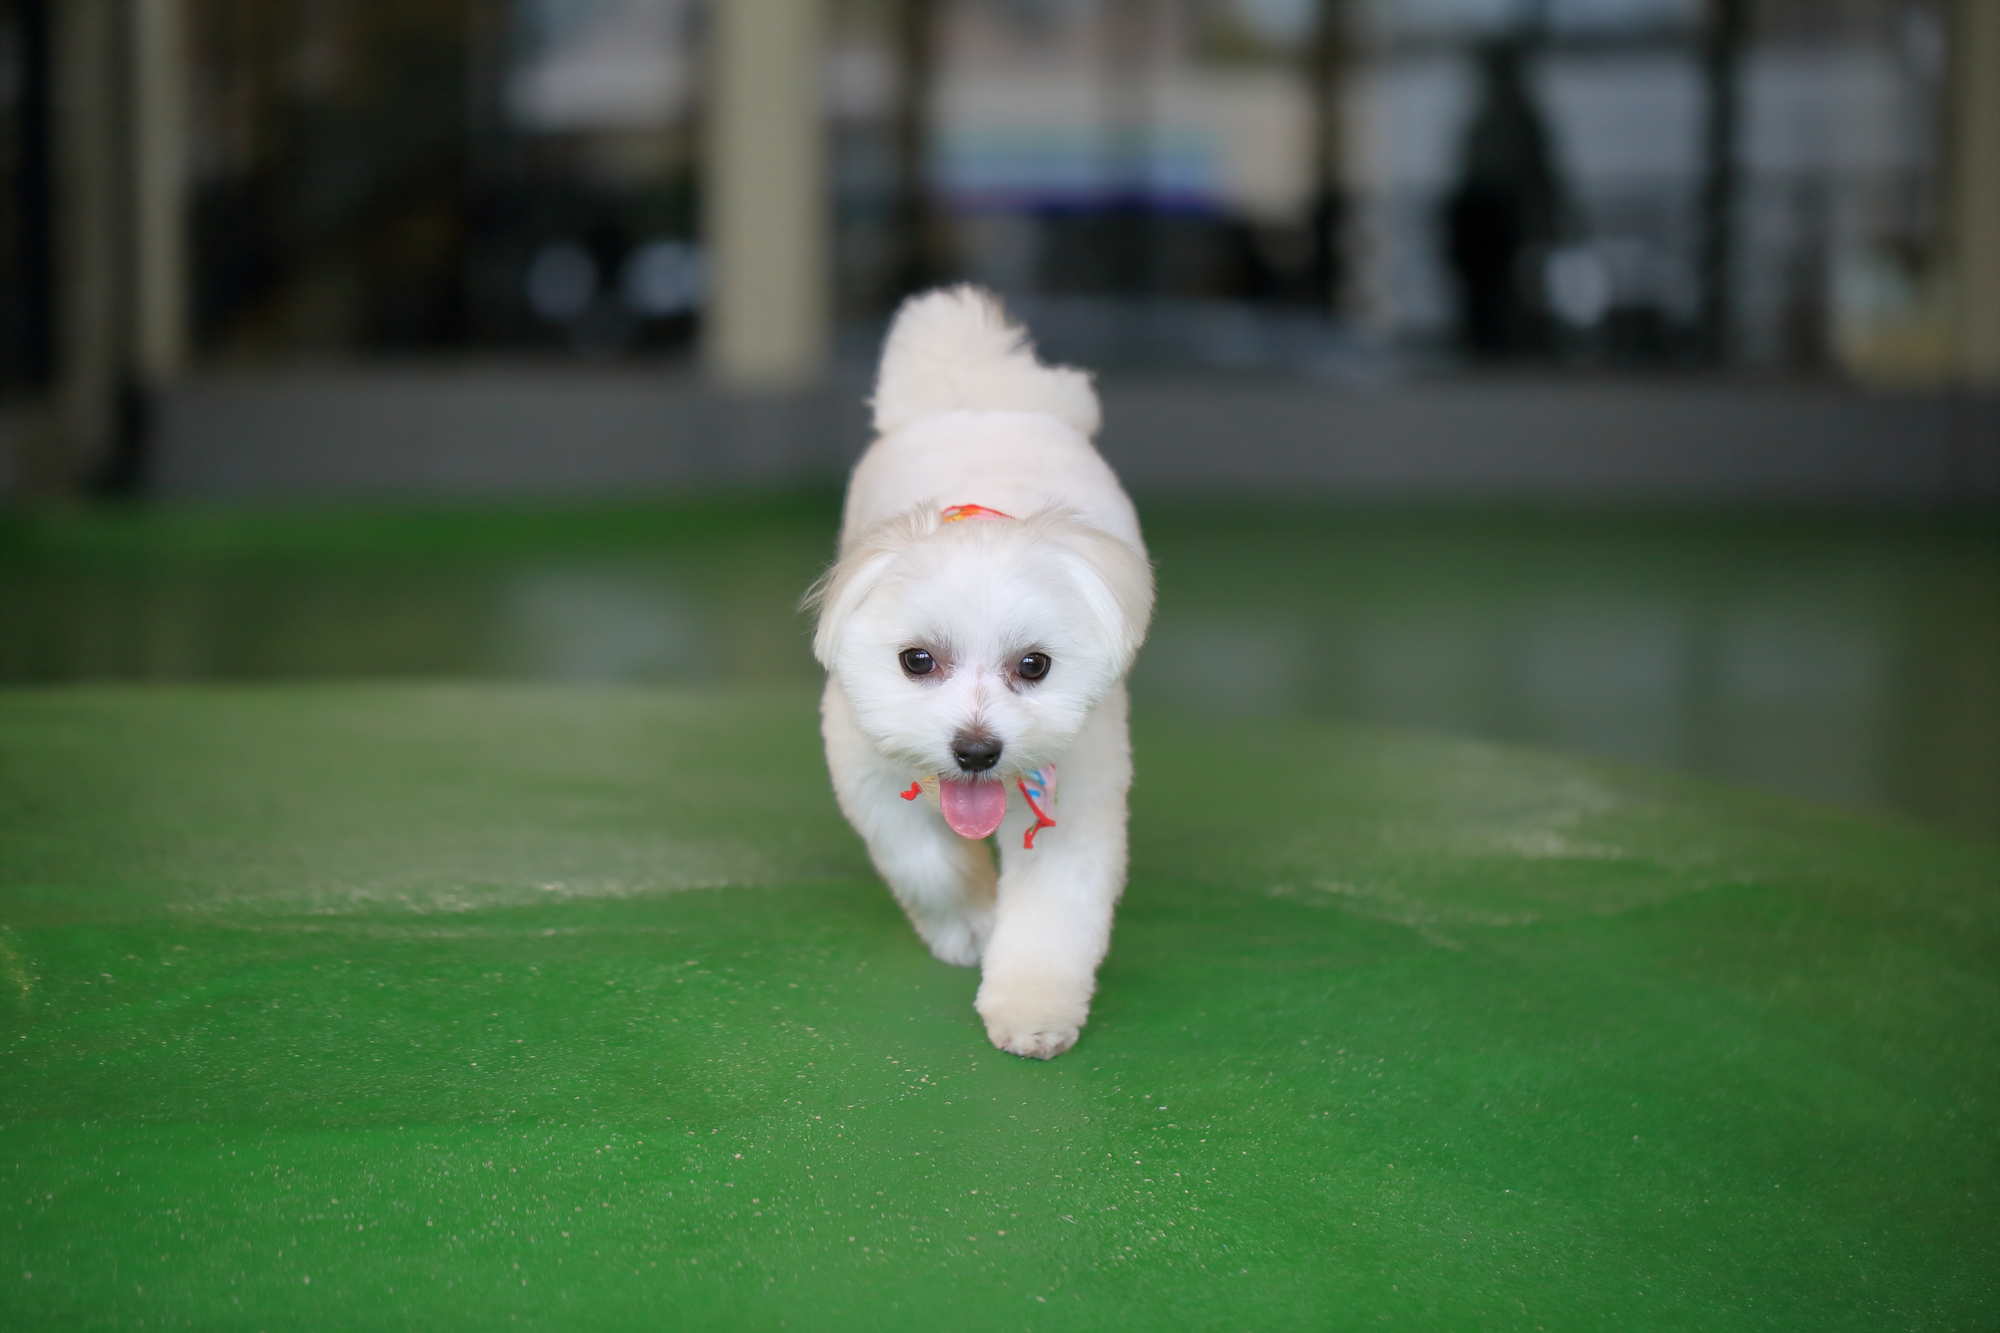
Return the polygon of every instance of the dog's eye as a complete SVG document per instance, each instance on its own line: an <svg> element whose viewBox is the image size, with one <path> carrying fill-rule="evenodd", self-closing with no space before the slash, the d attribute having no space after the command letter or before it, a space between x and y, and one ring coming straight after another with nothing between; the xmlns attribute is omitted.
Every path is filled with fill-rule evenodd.
<svg viewBox="0 0 2000 1333"><path fill-rule="evenodd" d="M1024 679L1031 681L1039 680L1047 674L1052 663L1049 655L1039 652L1032 652L1023 656L1017 665L1017 673Z"/></svg>
<svg viewBox="0 0 2000 1333"><path fill-rule="evenodd" d="M898 657L905 672L913 676L929 675L936 667L935 660L929 652L920 648L911 648L902 651Z"/></svg>

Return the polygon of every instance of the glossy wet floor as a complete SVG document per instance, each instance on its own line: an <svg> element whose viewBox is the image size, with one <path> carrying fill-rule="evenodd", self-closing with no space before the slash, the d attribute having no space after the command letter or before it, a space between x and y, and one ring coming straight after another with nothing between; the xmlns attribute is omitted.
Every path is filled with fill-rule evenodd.
<svg viewBox="0 0 2000 1333"><path fill-rule="evenodd" d="M1138 703L1229 716L1373 721L1601 754L1870 810L1895 811L2000 842L2000 525L1987 516L1758 513L1389 511L1302 504L1229 508L1143 506L1162 591L1156 625L1133 680ZM818 678L794 603L830 554L838 496L824 494L671 505L94 511L0 522L0 682L468 677L574 683L809 684Z"/></svg>
<svg viewBox="0 0 2000 1333"><path fill-rule="evenodd" d="M969 1008L975 977L923 955L834 811L817 758L810 689L589 691L489 685L240 686L18 690L0 698L0 1322L11 1328L1545 1328L1940 1328L1989 1326L2000 1311L2000 1165L1992 1150L2000 1092L2000 850L1590 761L1334 724L1140 713L1132 880L1092 1022L1074 1053L1044 1065L993 1052Z"/></svg>

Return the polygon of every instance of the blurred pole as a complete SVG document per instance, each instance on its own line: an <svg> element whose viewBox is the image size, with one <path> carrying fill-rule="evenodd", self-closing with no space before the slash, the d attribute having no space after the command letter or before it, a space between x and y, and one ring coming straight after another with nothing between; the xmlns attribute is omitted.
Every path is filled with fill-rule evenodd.
<svg viewBox="0 0 2000 1333"><path fill-rule="evenodd" d="M107 495L131 495L145 490L158 398L181 370L186 348L187 274L184 162L186 80L181 0L120 0L118 43L120 85L114 146L119 174L119 218L116 241L123 255L114 315L122 326L114 414L108 444L88 480L92 488Z"/></svg>
<svg viewBox="0 0 2000 1333"><path fill-rule="evenodd" d="M187 228L185 187L186 53L181 0L131 0L130 43L132 218L132 370L141 389L150 395L171 382L183 369L187 337Z"/></svg>
<svg viewBox="0 0 2000 1333"><path fill-rule="evenodd" d="M1347 27L1347 0L1317 0L1314 27L1308 51L1308 82L1313 108L1312 214L1315 297L1328 314L1340 315L1345 307L1346 156L1344 102L1346 69L1349 57Z"/></svg>
<svg viewBox="0 0 2000 1333"><path fill-rule="evenodd" d="M1731 351L1733 315L1734 235L1740 180L1739 154L1742 51L1748 35L1750 0L1708 0L1702 56L1706 106L1703 177L1700 196L1700 335L1702 357L1713 364L1725 364Z"/></svg>
<svg viewBox="0 0 2000 1333"><path fill-rule="evenodd" d="M822 376L829 343L828 232L819 87L822 0L725 0L711 7L711 46L705 126L704 232L709 264L709 293L703 319L704 356L711 375L725 387L775 391L804 386Z"/></svg>
<svg viewBox="0 0 2000 1333"><path fill-rule="evenodd" d="M1101 73L1102 188L1106 202L1100 266L1107 287L1118 295L1149 296L1157 283L1153 225L1153 65L1156 55L1159 0L1100 0L1098 9Z"/></svg>
<svg viewBox="0 0 2000 1333"><path fill-rule="evenodd" d="M49 6L48 74L50 82L52 357L50 394L20 433L19 484L24 495L49 499L85 490L126 494L142 488L152 399L179 371L185 354L186 250L182 162L185 90L179 0L63 0Z"/></svg>
<svg viewBox="0 0 2000 1333"><path fill-rule="evenodd" d="M1954 28L1953 122L1950 135L1953 164L1953 233L1958 286L1958 372L1966 383L1985 388L2000 387L2000 0L1959 0Z"/></svg>
<svg viewBox="0 0 2000 1333"><path fill-rule="evenodd" d="M119 243L119 0L61 0L51 6L50 50L53 213L53 376L46 408L21 430L18 482L25 497L48 499L74 495L103 465L115 445L122 350L117 302L124 275Z"/></svg>
<svg viewBox="0 0 2000 1333"><path fill-rule="evenodd" d="M898 296L920 291L939 282L948 266L929 175L937 59L938 0L897 0L896 37L901 92L892 127L896 182L896 241L900 250L894 276Z"/></svg>
<svg viewBox="0 0 2000 1333"><path fill-rule="evenodd" d="M51 83L52 11L55 0L14 0L6 36L15 43L19 82L13 97L13 139L7 151L4 206L9 216L5 270L10 288L4 293L6 374L10 383L44 395L55 371L54 322L55 281L52 269L54 172L52 134L53 112Z"/></svg>

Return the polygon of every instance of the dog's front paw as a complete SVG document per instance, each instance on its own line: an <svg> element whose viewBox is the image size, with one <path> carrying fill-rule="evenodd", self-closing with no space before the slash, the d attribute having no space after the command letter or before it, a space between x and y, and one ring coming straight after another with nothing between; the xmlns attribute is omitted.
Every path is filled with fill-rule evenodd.
<svg viewBox="0 0 2000 1333"><path fill-rule="evenodd" d="M960 922L934 930L925 941L933 955L948 964L970 967L977 966L981 960L985 935L967 923Z"/></svg>
<svg viewBox="0 0 2000 1333"><path fill-rule="evenodd" d="M1045 1060L1063 1054L1075 1045L1088 1013L1088 995L1077 988L1053 983L1019 984L997 987L989 981L981 990L974 1006L984 1021L989 1038L997 1048L1016 1055Z"/></svg>
<svg viewBox="0 0 2000 1333"><path fill-rule="evenodd" d="M948 964L971 967L979 965L992 929L992 913L985 912L940 919L934 918L918 922L919 933L934 956Z"/></svg>
<svg viewBox="0 0 2000 1333"><path fill-rule="evenodd" d="M1023 1057L1048 1060L1064 1053L1073 1047L1080 1034L1080 1029L1076 1026L1015 1028L1003 1022L987 1021L987 1032L990 1040L1000 1050Z"/></svg>

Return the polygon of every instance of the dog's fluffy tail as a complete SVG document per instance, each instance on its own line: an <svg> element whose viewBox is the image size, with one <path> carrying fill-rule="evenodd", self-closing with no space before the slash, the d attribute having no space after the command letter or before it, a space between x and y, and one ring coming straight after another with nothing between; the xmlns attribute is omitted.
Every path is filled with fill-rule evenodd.
<svg viewBox="0 0 2000 1333"><path fill-rule="evenodd" d="M1088 437L1094 435L1100 420L1099 406L1087 373L1072 368L1045 366L1038 361L1025 329L1011 322L997 296L970 284L938 289L909 298L900 309L886 339L872 403L876 431L885 435L924 417L951 410L1039 411L1056 417Z"/></svg>

